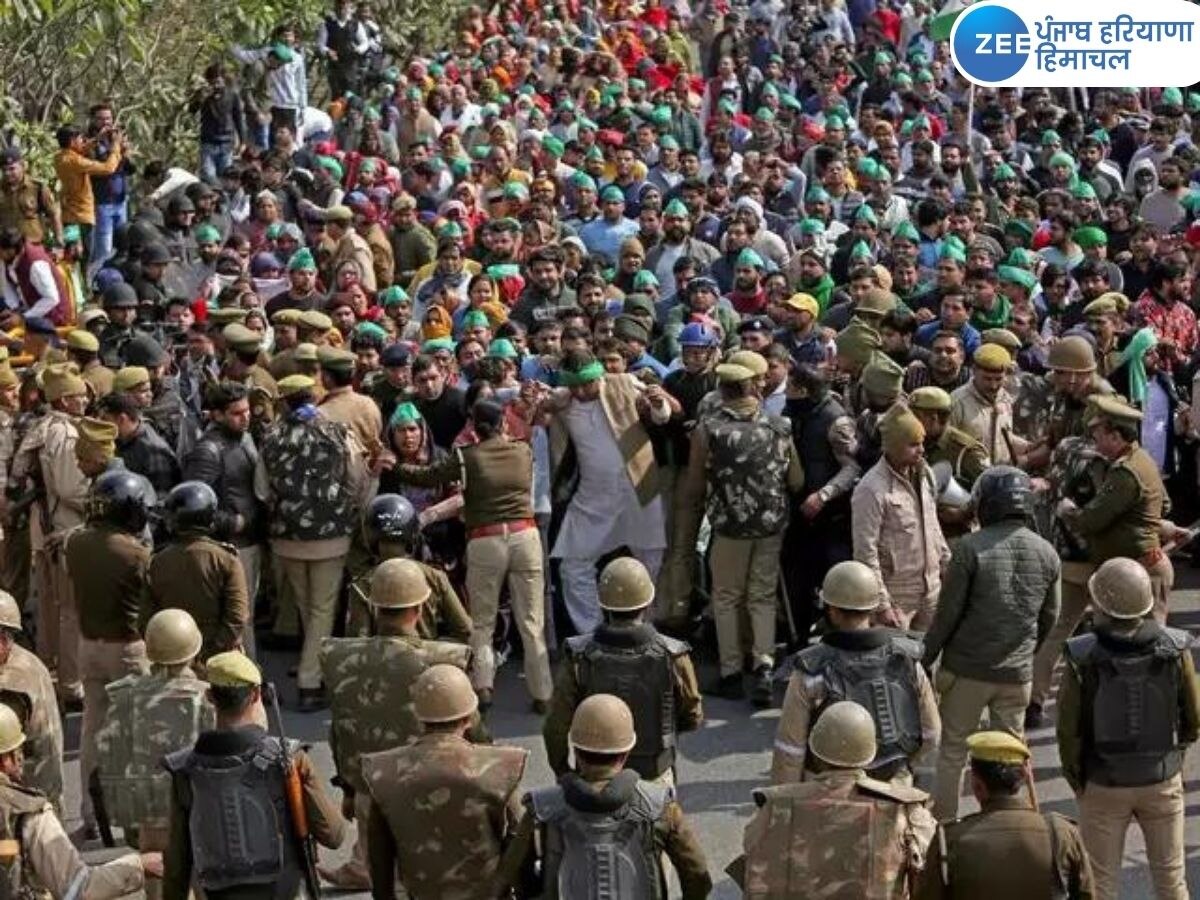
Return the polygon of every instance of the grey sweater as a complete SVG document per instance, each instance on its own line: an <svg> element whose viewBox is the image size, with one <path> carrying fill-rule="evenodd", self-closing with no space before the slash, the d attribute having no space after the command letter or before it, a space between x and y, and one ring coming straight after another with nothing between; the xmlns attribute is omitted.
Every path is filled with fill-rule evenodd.
<svg viewBox="0 0 1200 900"><path fill-rule="evenodd" d="M937 611L925 639L924 665L931 666L941 654L943 666L958 676L994 683L1020 684L1031 680L1033 656L1058 617L1060 602L1060 560L1050 544L1016 520L1005 520L964 536L956 544L942 585Z"/></svg>

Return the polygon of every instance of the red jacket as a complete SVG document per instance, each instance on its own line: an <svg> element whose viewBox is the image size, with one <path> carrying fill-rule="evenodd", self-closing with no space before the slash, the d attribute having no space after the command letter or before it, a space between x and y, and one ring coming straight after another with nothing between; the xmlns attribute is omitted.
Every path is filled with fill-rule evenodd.
<svg viewBox="0 0 1200 900"><path fill-rule="evenodd" d="M70 319L69 311L70 295L62 275L50 254L40 245L26 242L22 252L15 261L14 271L26 310L33 307L42 298L31 281L31 270L34 263L41 261L47 262L58 293L58 302L47 317L56 325L65 325Z"/></svg>

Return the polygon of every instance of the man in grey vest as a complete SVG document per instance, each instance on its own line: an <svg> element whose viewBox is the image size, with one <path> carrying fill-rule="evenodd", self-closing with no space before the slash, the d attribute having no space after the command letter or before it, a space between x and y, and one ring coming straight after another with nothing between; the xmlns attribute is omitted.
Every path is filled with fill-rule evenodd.
<svg viewBox="0 0 1200 900"><path fill-rule="evenodd" d="M343 789L343 814L356 820L359 829L352 859L336 869L319 869L323 878L341 890L369 890L366 826L371 803L362 769L362 756L404 745L422 732L411 701L414 683L429 666L443 662L465 670L472 655L467 645L422 639L418 631L432 591L418 562L406 559L390 559L381 563L372 574L369 599L374 619L374 636L324 640L320 660L325 683L329 686L331 710L330 747L337 771L336 783Z"/></svg>
<svg viewBox="0 0 1200 900"><path fill-rule="evenodd" d="M665 900L667 895L661 856L664 852L679 876L683 900L704 900L713 887L704 855L669 787L644 782L626 763L637 742L632 713L624 702L611 694L592 694L574 712L569 738L576 760L576 770L563 775L558 785L533 791L524 798L528 812L502 862L494 896L504 896L504 889L515 887L518 896L562 900L589 897L599 900ZM540 878L533 873L540 858Z"/></svg>
<svg viewBox="0 0 1200 900"><path fill-rule="evenodd" d="M291 900L300 892L303 878L302 849L286 802L282 741L266 733L260 669L239 650L211 656L206 665L210 700L217 711L217 729L201 733L193 748L171 754L163 761L172 778L169 837L164 856L163 900L187 900L194 885L208 896L233 896L241 900ZM344 841L345 823L335 803L325 794L310 758L295 745L288 754L298 777L309 833L320 844L334 850ZM277 823L275 828L262 828L264 822Z"/></svg>
<svg viewBox="0 0 1200 900"><path fill-rule="evenodd" d="M1185 875L1183 759L1188 746L1200 738L1200 693L1190 647L1194 641L1189 634L1148 619L1155 602L1151 578L1142 564L1120 556L1103 563L1088 582L1096 617L1094 632L1068 640L1065 654L1067 665L1059 693L1057 733L1063 774L1078 796L1083 843L1092 861L1098 900L1112 900L1117 896L1127 829L1132 819L1142 828L1155 896L1161 900L1183 900L1189 896Z"/></svg>
<svg viewBox="0 0 1200 900"><path fill-rule="evenodd" d="M793 656L795 670L788 684L774 746L771 779L773 784L793 783L805 779L809 733L832 703L850 699L867 709L876 725L877 752L865 769L874 780L912 782L912 771L918 759L931 759L939 742L940 726L936 700L927 675L920 665L921 643L891 629L871 626L871 618L882 597L882 585L875 571L856 561L846 561L832 567L824 579L820 595L831 627L820 642Z"/></svg>
<svg viewBox="0 0 1200 900"><path fill-rule="evenodd" d="M573 715L580 702L592 694L609 693L620 695L633 712L638 739L627 764L645 780L673 785L677 732L697 729L703 720L701 699L687 644L661 634L643 618L654 598L654 583L645 567L636 559L623 556L607 564L599 579L599 601L607 620L592 634L569 638L543 730L550 766L558 776L568 771L568 733Z"/></svg>
<svg viewBox="0 0 1200 900"><path fill-rule="evenodd" d="M981 529L958 538L942 583L938 606L925 639L924 664L931 669L940 656L941 662L935 681L939 693L943 732L938 760L934 812L939 821L956 819L968 737L975 732L985 709L993 726L1021 735L1032 682L1035 653L1053 626L1060 606L1060 562L1053 546L1026 526L1032 490L1028 475L1008 465L988 468L975 483L973 502Z"/></svg>
<svg viewBox="0 0 1200 900"><path fill-rule="evenodd" d="M789 492L799 492L805 479L786 419L763 412L754 370L742 365L729 363L717 366L722 405L694 428L687 474L689 495L697 508L703 505L706 493L713 536L710 561L713 577L713 614L717 630L721 677L712 692L729 700L744 697L741 616L748 615L752 633L752 701L759 707L770 706L775 643L776 601L780 550L788 518Z"/></svg>

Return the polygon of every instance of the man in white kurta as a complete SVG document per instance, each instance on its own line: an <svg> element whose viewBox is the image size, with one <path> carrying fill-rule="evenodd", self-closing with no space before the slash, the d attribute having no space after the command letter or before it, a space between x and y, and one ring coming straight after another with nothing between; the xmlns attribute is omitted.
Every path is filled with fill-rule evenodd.
<svg viewBox="0 0 1200 900"><path fill-rule="evenodd" d="M551 556L559 561L566 606L576 631L589 634L601 624L596 569L599 558L624 546L656 577L666 546L664 511L659 492L646 486L658 477L648 436L638 417L644 415L657 425L669 420L670 408L660 388L650 387L630 375L604 375L602 368L584 360L578 372L562 372L567 389L556 392L543 408L554 416L555 423L574 447L580 480L568 504Z"/></svg>

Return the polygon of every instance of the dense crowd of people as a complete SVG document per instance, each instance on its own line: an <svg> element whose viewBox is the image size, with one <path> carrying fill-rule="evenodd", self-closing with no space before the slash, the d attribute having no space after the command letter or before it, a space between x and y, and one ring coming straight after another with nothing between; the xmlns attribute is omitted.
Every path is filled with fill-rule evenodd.
<svg viewBox="0 0 1200 900"><path fill-rule="evenodd" d="M771 771L732 873L749 898L803 897L816 884L867 897L1116 896L1128 823L1139 821L1157 898L1185 898L1183 753L1200 734L1200 697L1187 633L1168 626L1175 569L1195 534L1200 421L1191 396L1200 358L1200 93L1179 88L1027 90L975 88L956 73L928 2L503 1L461 13L446 49L399 58L367 5L336 0L314 36L281 22L268 41L211 63L188 100L199 128L193 160L147 161L121 131L121 110L100 99L58 133L50 183L19 143L0 133L0 479L4 488L0 659L0 803L29 877L55 895L103 900L157 875L168 900L203 889L289 898L316 878L390 899L397 876L412 897L660 897L670 879L688 900L709 895L713 876L674 796L676 736L703 723L702 694L769 708L786 681ZM327 797L305 755L263 730L271 694L254 659L270 648L299 653L284 702L305 713L328 709L342 810ZM518 800L525 753L491 744L486 727L498 667L516 656L559 783ZM87 870L45 804L62 803L62 730L57 707L82 714L82 795L77 843L118 824L142 854ZM1060 661L1054 720L1063 772L1077 796L1080 826L1037 811L1024 732L1047 723ZM345 814L359 823L351 861L313 875L307 839L340 845ZM254 825L287 795L308 831ZM983 813L958 819L965 767ZM702 689L690 654L712 652L716 670Z"/></svg>

